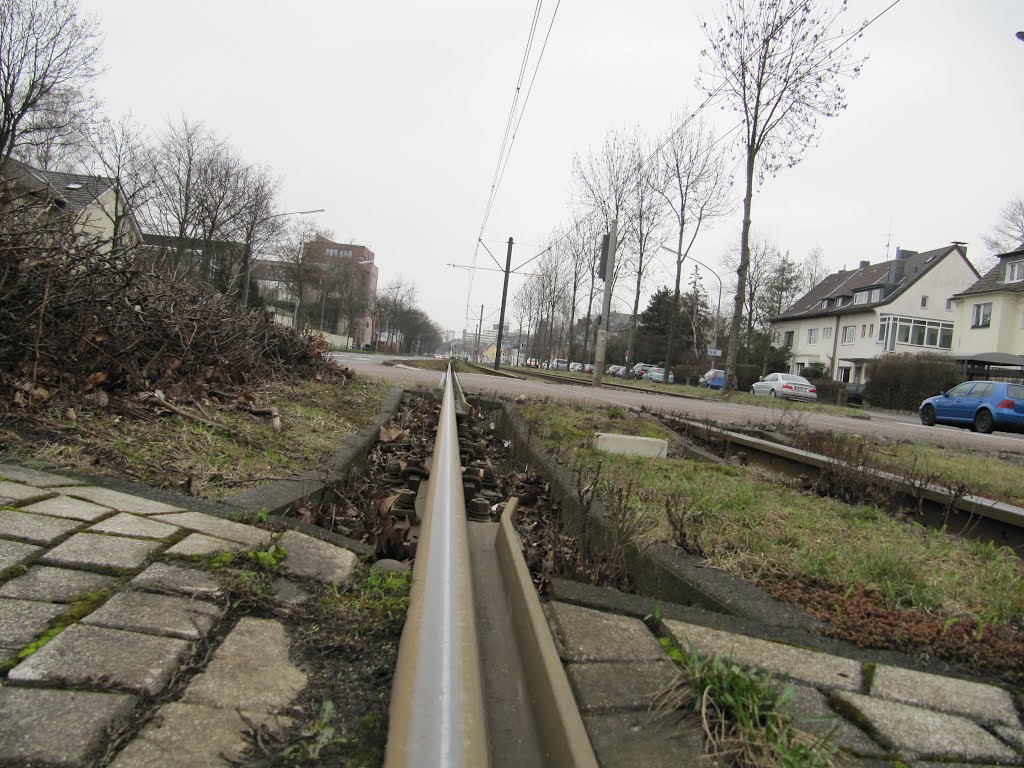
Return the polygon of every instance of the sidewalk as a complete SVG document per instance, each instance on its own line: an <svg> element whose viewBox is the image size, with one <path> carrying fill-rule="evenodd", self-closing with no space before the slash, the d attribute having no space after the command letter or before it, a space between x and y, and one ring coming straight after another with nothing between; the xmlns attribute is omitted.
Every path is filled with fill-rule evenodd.
<svg viewBox="0 0 1024 768"><path fill-rule="evenodd" d="M306 674L289 661L289 639L281 622L246 616L229 627L219 580L198 567L197 560L224 552L244 552L270 543L270 532L199 511L16 466L0 465L0 663L8 673L0 685L0 765L86 766L112 754L114 767L228 765L248 750L254 730L272 734L289 725L279 714L306 687ZM288 553L282 565L289 577L275 581L275 599L284 603L304 600L302 580L343 584L351 577L358 558L352 552L292 530L278 540ZM213 638L220 642L207 660ZM146 717L142 730L130 726ZM168 691L179 691L174 700L166 700Z"/></svg>

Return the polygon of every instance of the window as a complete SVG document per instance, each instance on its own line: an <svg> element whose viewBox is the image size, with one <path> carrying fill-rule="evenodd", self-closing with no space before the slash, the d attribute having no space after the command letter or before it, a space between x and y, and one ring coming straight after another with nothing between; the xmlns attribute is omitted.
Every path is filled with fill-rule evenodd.
<svg viewBox="0 0 1024 768"><path fill-rule="evenodd" d="M973 398L987 398L991 393L993 385L991 382L980 382L971 390L970 395Z"/></svg>
<svg viewBox="0 0 1024 768"><path fill-rule="evenodd" d="M797 362L795 366L797 375L801 375L804 371L805 363L801 362Z"/></svg>
<svg viewBox="0 0 1024 768"><path fill-rule="evenodd" d="M856 338L856 326L850 325L852 326L844 326L842 330L842 344L846 345L853 344Z"/></svg>
<svg viewBox="0 0 1024 768"><path fill-rule="evenodd" d="M794 331L786 331L784 334L784 341L783 343L785 347L792 347L794 339Z"/></svg>
<svg viewBox="0 0 1024 768"><path fill-rule="evenodd" d="M869 324L869 328L868 335L871 337L875 336L874 335L874 323L870 323L872 324Z"/></svg>
<svg viewBox="0 0 1024 768"><path fill-rule="evenodd" d="M1024 281L1024 261L1018 261L1007 264L1006 282L1017 282Z"/></svg>
<svg viewBox="0 0 1024 768"><path fill-rule="evenodd" d="M928 304L928 296L926 295L922 295L920 301L920 307L923 308L927 308Z"/></svg>
<svg viewBox="0 0 1024 768"><path fill-rule="evenodd" d="M912 324L910 344L921 346L925 345L926 331L926 324L924 321L914 320Z"/></svg>
<svg viewBox="0 0 1024 768"><path fill-rule="evenodd" d="M882 297L882 288L876 288L871 291L870 297L870 301L873 302L879 301Z"/></svg>
<svg viewBox="0 0 1024 768"><path fill-rule="evenodd" d="M850 377L851 367L844 367L840 366L838 369L836 380L842 382L850 382Z"/></svg>
<svg viewBox="0 0 1024 768"><path fill-rule="evenodd" d="M861 329L861 335L860 333L861 338L865 338L867 334L867 326L866 324L862 324Z"/></svg>
<svg viewBox="0 0 1024 768"><path fill-rule="evenodd" d="M809 345L818 344L818 328L813 328L808 330L807 335L807 342Z"/></svg>
<svg viewBox="0 0 1024 768"><path fill-rule="evenodd" d="M831 326L822 329L822 336L823 340L832 340L833 329Z"/></svg>
<svg viewBox="0 0 1024 768"><path fill-rule="evenodd" d="M953 301L950 297L950 299L946 299L945 305L945 309L948 311L952 310L953 306Z"/></svg>
<svg viewBox="0 0 1024 768"><path fill-rule="evenodd" d="M827 309L832 305L832 300L828 298L824 298L826 299L822 299L820 305L822 309Z"/></svg>
<svg viewBox="0 0 1024 768"><path fill-rule="evenodd" d="M854 294L853 304L863 304L867 303L869 299L870 293L869 291L859 291Z"/></svg>
<svg viewBox="0 0 1024 768"><path fill-rule="evenodd" d="M941 324L939 336L939 348L946 349L951 349L952 344L953 330L951 325Z"/></svg>
<svg viewBox="0 0 1024 768"><path fill-rule="evenodd" d="M972 306L972 328L987 328L991 326L992 303L988 303L976 304Z"/></svg>

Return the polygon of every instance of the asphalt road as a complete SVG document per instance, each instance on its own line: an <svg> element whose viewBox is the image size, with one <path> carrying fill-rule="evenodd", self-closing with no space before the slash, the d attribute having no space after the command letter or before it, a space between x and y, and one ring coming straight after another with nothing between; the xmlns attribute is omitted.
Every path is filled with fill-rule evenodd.
<svg viewBox="0 0 1024 768"><path fill-rule="evenodd" d="M460 374L459 378L466 392L512 398L524 393L528 398L565 400L571 402L634 407L644 406L648 409L698 421L711 420L725 427L744 426L766 429L801 426L816 430L842 432L900 441L921 442L979 450L1024 454L1024 435L997 432L990 435L977 434L965 429L944 426L924 427L916 415L872 410L852 411L850 417L790 409L784 404L765 400L764 407L652 393L577 385L567 385L478 374ZM335 353L335 359L362 375L377 377L396 384L413 387L434 387L441 379L439 373L402 366L402 357L351 353ZM399 365L384 365L384 361L393 361ZM679 392L684 395L688 388L681 386Z"/></svg>

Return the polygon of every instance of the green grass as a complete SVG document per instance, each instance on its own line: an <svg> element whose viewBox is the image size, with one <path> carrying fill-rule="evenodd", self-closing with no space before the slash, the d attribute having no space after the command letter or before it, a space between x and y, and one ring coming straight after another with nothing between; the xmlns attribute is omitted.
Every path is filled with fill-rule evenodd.
<svg viewBox="0 0 1024 768"><path fill-rule="evenodd" d="M601 463L597 494L607 507L617 502L620 492L625 506L648 516L650 535L662 540L682 542L717 566L759 583L793 576L845 590L862 587L878 591L890 607L906 607L997 622L1024 621L1024 569L1012 551L948 536L940 531L894 518L874 506L848 504L804 493L758 467L707 464L683 458L645 459L598 453L589 447L593 432L609 431L665 437L665 430L651 418L635 416L623 418L608 410L575 408L553 404L534 404L520 408L534 435L560 460L582 472L585 484Z"/></svg>

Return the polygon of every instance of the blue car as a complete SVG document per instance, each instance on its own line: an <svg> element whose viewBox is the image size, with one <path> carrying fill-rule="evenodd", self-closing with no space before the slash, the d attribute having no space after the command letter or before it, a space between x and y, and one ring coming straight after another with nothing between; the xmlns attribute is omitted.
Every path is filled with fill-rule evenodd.
<svg viewBox="0 0 1024 768"><path fill-rule="evenodd" d="M725 381L725 371L717 369L708 370L699 380L698 386L702 388L708 388L714 390L719 390L723 389Z"/></svg>
<svg viewBox="0 0 1024 768"><path fill-rule="evenodd" d="M955 386L949 391L923 401L919 410L921 422L928 427L937 423L966 427L981 433L990 433L995 429L1006 431L1024 431L1024 385L997 381L969 381Z"/></svg>

